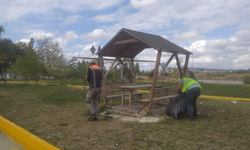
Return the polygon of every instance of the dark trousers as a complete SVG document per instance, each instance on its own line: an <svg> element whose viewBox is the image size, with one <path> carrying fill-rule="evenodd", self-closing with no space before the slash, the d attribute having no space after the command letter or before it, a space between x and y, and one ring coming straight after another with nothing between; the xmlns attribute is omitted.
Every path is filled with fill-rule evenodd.
<svg viewBox="0 0 250 150"><path fill-rule="evenodd" d="M201 89L197 87L189 90L188 90L186 98L186 106L189 118L192 119L194 118L192 117L197 117L197 106L196 101L198 97L199 97L201 93Z"/></svg>

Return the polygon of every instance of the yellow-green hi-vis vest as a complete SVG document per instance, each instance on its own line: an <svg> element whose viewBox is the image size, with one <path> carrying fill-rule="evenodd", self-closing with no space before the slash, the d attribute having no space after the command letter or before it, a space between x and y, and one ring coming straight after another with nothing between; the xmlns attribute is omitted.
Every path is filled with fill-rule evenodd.
<svg viewBox="0 0 250 150"><path fill-rule="evenodd" d="M185 78L184 76L183 80L182 87L183 85L182 90L183 93L186 92L186 91L188 88L189 87L193 84L195 84L199 85L200 88L202 89L199 83L197 81L190 78Z"/></svg>

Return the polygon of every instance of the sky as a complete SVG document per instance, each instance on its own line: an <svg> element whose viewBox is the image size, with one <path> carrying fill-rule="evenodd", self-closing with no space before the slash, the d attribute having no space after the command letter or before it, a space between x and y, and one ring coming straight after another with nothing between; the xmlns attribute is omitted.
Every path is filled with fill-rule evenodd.
<svg viewBox="0 0 250 150"><path fill-rule="evenodd" d="M0 25L4 26L5 32L1 38L8 38L15 42L21 41L25 42L29 42L30 38L38 39L44 37L49 37L60 44L65 57L69 60L73 57L97 57L92 55L90 51L92 45L97 49L99 45L102 47L106 45L122 28L158 35L193 53L190 57L188 68L220 69L233 70L244 69L250 69L250 0L142 0L73 0L69 1L65 0L0 0ZM134 58L138 60L156 60L157 52L153 49L146 49ZM139 63L141 70L149 70L153 69L155 64L151 63ZM160 63L166 63L170 56L170 53L163 53ZM169 66L174 68L177 67L174 60ZM179 58L183 59L182 54Z"/></svg>

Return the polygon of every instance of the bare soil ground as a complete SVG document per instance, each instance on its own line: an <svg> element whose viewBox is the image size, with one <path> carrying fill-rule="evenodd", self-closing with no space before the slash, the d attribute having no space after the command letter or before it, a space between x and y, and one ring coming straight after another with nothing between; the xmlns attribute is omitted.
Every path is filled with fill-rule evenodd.
<svg viewBox="0 0 250 150"><path fill-rule="evenodd" d="M124 122L118 119L114 119L107 116L100 115L99 120L95 122L85 120L89 116L89 112L84 102L86 91L69 88L62 89L56 86L28 85L9 85L6 87L0 86L0 115L13 122L55 146L63 150L104 149L135 149L203 149L207 150L214 149L249 149L250 145L249 141L250 137L250 102L239 101L235 104L230 101L225 101L199 98L198 103L199 118L193 122L176 120L162 115L165 119L161 122L153 123ZM100 102L100 112L102 112L107 108Z"/></svg>

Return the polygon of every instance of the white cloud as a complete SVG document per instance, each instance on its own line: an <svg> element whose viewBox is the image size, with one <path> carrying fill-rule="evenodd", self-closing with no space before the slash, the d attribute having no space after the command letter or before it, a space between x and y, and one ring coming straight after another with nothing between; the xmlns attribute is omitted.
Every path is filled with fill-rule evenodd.
<svg viewBox="0 0 250 150"><path fill-rule="evenodd" d="M181 34L174 34L173 36L173 40L177 42L182 42L194 40L204 39L205 37L199 34L198 34L196 30L193 30L188 32L184 32Z"/></svg>
<svg viewBox="0 0 250 150"><path fill-rule="evenodd" d="M58 35L58 33L56 30L54 33L50 32L46 32L42 30L26 30L25 32L29 34L30 35L25 36L25 38L30 38L28 39L32 38L37 39L44 37L47 37L54 38L57 33Z"/></svg>
<svg viewBox="0 0 250 150"><path fill-rule="evenodd" d="M115 14L106 14L104 15L99 15L94 18L94 20L98 21L99 22L108 22L115 21Z"/></svg>
<svg viewBox="0 0 250 150"><path fill-rule="evenodd" d="M166 39L169 39L169 36L165 35L162 35L160 36Z"/></svg>
<svg viewBox="0 0 250 150"><path fill-rule="evenodd" d="M81 37L84 41L85 40L91 41L96 40L109 39L110 38L112 33L108 33L102 29L95 29L95 30L91 32L86 34L87 35L81 35Z"/></svg>
<svg viewBox="0 0 250 150"><path fill-rule="evenodd" d="M47 14L51 14L55 10L59 10L71 12L77 12L85 10L99 10L118 5L123 1L121 0L104 0L106 1L100 0L95 0L91 1L87 0L79 0L69 1L49 0L35 0L31 1L27 0L13 0L11 1L1 1L0 10L5 13L0 13L0 18L4 18L0 20L0 21L4 21L4 20L8 21L12 21L20 18L27 15L34 14L40 14L44 15Z"/></svg>
<svg viewBox="0 0 250 150"><path fill-rule="evenodd" d="M86 45L82 45L79 44L75 45L74 44L73 48L82 48Z"/></svg>
<svg viewBox="0 0 250 150"><path fill-rule="evenodd" d="M30 41L30 39L21 39L20 41L25 43L28 44ZM19 42L19 41L15 41L18 42Z"/></svg>
<svg viewBox="0 0 250 150"><path fill-rule="evenodd" d="M157 2L159 0L131 0L131 4L133 8L137 8L148 7L153 4Z"/></svg>
<svg viewBox="0 0 250 150"><path fill-rule="evenodd" d="M67 31L64 35L64 37L68 39L69 40L73 41L78 38L78 34L77 36L74 31Z"/></svg>
<svg viewBox="0 0 250 150"><path fill-rule="evenodd" d="M229 41L234 42L238 41L237 40L237 39L234 35L233 37L229 37Z"/></svg>
<svg viewBox="0 0 250 150"><path fill-rule="evenodd" d="M59 44L62 49L66 49L65 48L68 42L68 39L63 38L61 37L57 37L59 38L55 38L54 41L58 43L59 43Z"/></svg>

